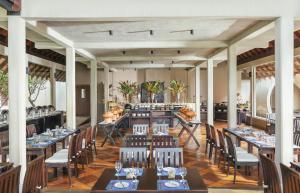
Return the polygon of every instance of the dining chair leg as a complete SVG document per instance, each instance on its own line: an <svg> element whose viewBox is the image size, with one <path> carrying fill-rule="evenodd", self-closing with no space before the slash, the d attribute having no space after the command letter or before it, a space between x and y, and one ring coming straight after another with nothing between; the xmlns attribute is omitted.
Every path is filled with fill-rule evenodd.
<svg viewBox="0 0 300 193"><path fill-rule="evenodd" d="M84 170L84 159L82 154L80 155L80 159L81 159L82 170ZM83 153L83 152L82 152Z"/></svg>
<svg viewBox="0 0 300 193"><path fill-rule="evenodd" d="M227 165L228 163L227 168L227 177L229 175L230 165L230 160L231 159L227 158Z"/></svg>
<svg viewBox="0 0 300 193"><path fill-rule="evenodd" d="M205 152L205 156L207 154L208 144L209 142L206 140Z"/></svg>
<svg viewBox="0 0 300 193"><path fill-rule="evenodd" d="M237 165L238 164L234 163L234 178L233 182L235 185L236 181L236 175L237 169Z"/></svg>
<svg viewBox="0 0 300 193"><path fill-rule="evenodd" d="M215 147L215 151L214 160L214 164L216 164L217 158L218 149L219 148ZM220 158L219 157L219 159L220 159Z"/></svg>
<svg viewBox="0 0 300 193"><path fill-rule="evenodd" d="M46 187L47 187L48 181L48 168L46 164L45 163L44 176L45 180L44 178L45 186Z"/></svg>
<svg viewBox="0 0 300 193"><path fill-rule="evenodd" d="M96 142L93 142L94 149L95 153L95 155L97 155Z"/></svg>
<svg viewBox="0 0 300 193"><path fill-rule="evenodd" d="M212 154L214 146L211 142L210 144L209 155L209 160L211 160L212 156Z"/></svg>
<svg viewBox="0 0 300 193"><path fill-rule="evenodd" d="M72 171L70 165L67 166L68 172L68 177L69 185L71 188L72 184L71 179Z"/></svg>

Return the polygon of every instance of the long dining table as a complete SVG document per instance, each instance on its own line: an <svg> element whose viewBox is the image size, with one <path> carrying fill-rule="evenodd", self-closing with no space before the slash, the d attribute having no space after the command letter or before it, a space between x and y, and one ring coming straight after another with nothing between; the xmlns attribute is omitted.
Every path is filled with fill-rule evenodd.
<svg viewBox="0 0 300 193"><path fill-rule="evenodd" d="M184 190L163 190L163 192L168 193L172 193L176 192L187 193L193 192L194 193L208 193L208 189L202 178L198 172L194 169L187 169L187 175L185 178L187 181L189 188L190 189ZM157 183L159 178L157 176L157 172L155 169L151 168L144 168L143 175L138 177L139 182L137 188L138 189L130 192L134 192L139 193L158 192L157 187L158 189ZM118 179L115 175L116 171L113 169L105 169L102 174L98 179L93 187L91 193L117 192L122 192L121 190L117 190L115 191L106 189L111 180L115 180ZM127 178L125 177L119 177L119 179L119 180L123 180ZM161 180L166 179L168 178L166 177L161 176Z"/></svg>
<svg viewBox="0 0 300 193"><path fill-rule="evenodd" d="M265 131L250 127L248 128L224 128L224 132L230 133L232 135L236 137L236 142L239 147L242 140L248 144L248 152L252 153L253 151L253 147L256 147L260 153L264 154L268 154L274 158L275 152L275 135L270 135L265 132ZM300 160L300 146L294 145L294 154L298 154L298 160Z"/></svg>

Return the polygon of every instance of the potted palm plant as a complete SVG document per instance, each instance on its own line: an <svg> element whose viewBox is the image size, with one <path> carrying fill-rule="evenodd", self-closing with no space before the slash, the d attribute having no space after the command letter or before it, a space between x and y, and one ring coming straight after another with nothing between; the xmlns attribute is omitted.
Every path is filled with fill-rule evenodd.
<svg viewBox="0 0 300 193"><path fill-rule="evenodd" d="M157 81L159 80L155 81L147 82L144 84L144 88L147 90L148 94L149 102L152 102L150 103L154 102L155 95L159 94L162 90L161 85L161 81Z"/></svg>
<svg viewBox="0 0 300 193"><path fill-rule="evenodd" d="M128 81L121 81L119 82L119 86L118 88L119 90L122 94L125 100L125 101L130 103L132 102L132 98L137 92L138 86L137 88L137 83L135 82L131 82L127 80Z"/></svg>
<svg viewBox="0 0 300 193"><path fill-rule="evenodd" d="M180 96L182 92L183 93L185 91L186 87L183 82L175 80L171 80L170 82L170 86L168 88L173 96L176 96L177 102L181 101L180 100Z"/></svg>

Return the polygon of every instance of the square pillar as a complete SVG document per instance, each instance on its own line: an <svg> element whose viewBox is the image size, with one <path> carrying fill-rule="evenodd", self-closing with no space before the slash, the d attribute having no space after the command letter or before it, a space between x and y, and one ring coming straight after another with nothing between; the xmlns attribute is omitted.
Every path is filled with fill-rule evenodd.
<svg viewBox="0 0 300 193"><path fill-rule="evenodd" d="M200 121L201 121L201 113L200 109L201 101L200 96L201 98L200 87L200 67L199 65L195 67L195 109L197 114L196 119Z"/></svg>
<svg viewBox="0 0 300 193"><path fill-rule="evenodd" d="M207 123L211 125L214 125L214 115L213 98L213 86L214 88L213 79L213 61L214 60L211 59L207 60Z"/></svg>
<svg viewBox="0 0 300 193"><path fill-rule="evenodd" d="M228 63L227 61L228 67L228 113L228 127L231 128L236 128L237 126L237 62L236 49L235 45L230 45L228 48Z"/></svg>
<svg viewBox="0 0 300 193"><path fill-rule="evenodd" d="M55 80L56 67L54 66L52 66L50 70L50 76L51 92L51 103L56 109L56 78Z"/></svg>
<svg viewBox="0 0 300 193"><path fill-rule="evenodd" d="M66 86L67 106L67 127L69 127L71 129L76 129L76 88L75 75L76 69L75 56L75 52L74 48L69 47L71 48L66 48Z"/></svg>
<svg viewBox="0 0 300 193"><path fill-rule="evenodd" d="M90 75L90 110L91 122L91 126L93 126L97 124L97 62L96 60L92 60L91 62Z"/></svg>
<svg viewBox="0 0 300 193"><path fill-rule="evenodd" d="M251 116L254 117L256 116L256 66L251 66L251 79L250 83L251 87L250 90L251 88L251 99L250 97L251 101Z"/></svg>
<svg viewBox="0 0 300 193"><path fill-rule="evenodd" d="M105 75L104 84L104 99L105 111L109 110L108 109L109 93L109 81L110 83L109 79L110 81L109 76L109 68L110 67L106 66L104 68L104 77Z"/></svg>
<svg viewBox="0 0 300 193"><path fill-rule="evenodd" d="M293 160L293 100L293 90L294 86L293 82L294 72L294 18L291 16L282 16L276 20L275 25L275 84L276 88L275 91L275 95L276 131L276 146L275 159L277 162L281 162L287 165Z"/></svg>
<svg viewBox="0 0 300 193"><path fill-rule="evenodd" d="M27 91L28 78L26 73L26 69L28 65L26 53L26 33L25 20L19 16L8 16L8 77L9 103L9 156L10 162L13 162L15 166L17 165L21 165L20 183L20 190L22 190L22 186L27 164L26 161L26 107L27 97L26 97L28 90Z"/></svg>

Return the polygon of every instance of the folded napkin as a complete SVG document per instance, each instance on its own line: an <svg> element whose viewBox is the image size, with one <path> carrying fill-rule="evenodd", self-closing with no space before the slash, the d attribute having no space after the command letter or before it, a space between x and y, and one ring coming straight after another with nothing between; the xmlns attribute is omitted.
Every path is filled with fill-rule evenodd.
<svg viewBox="0 0 300 193"><path fill-rule="evenodd" d="M161 176L168 176L168 169L173 168L171 167L166 167L168 168L163 168L162 173L161 171ZM180 175L180 171L179 168L175 168L175 175L178 176ZM159 174L157 170L157 176Z"/></svg>
<svg viewBox="0 0 300 193"><path fill-rule="evenodd" d="M53 143L50 141L46 142L33 143L31 144L33 148L34 147L45 147L50 145L51 144Z"/></svg>
<svg viewBox="0 0 300 193"><path fill-rule="evenodd" d="M137 190L138 185L139 181L137 179L136 181L132 180L111 180L107 186L106 185L106 190L111 191L133 191ZM120 184L121 183L123 184Z"/></svg>
<svg viewBox="0 0 300 193"><path fill-rule="evenodd" d="M171 191L178 190L176 191L183 190L190 190L188 183L186 180L158 180L157 183L157 190L160 191Z"/></svg>
<svg viewBox="0 0 300 193"><path fill-rule="evenodd" d="M120 172L117 174L116 172L115 176L126 176L127 173L132 171L132 168L122 168ZM134 168L139 171L137 171L137 176L142 176L143 174L143 169L141 168Z"/></svg>

